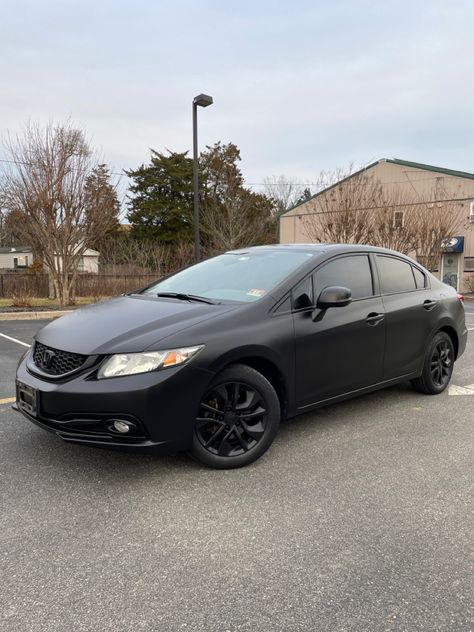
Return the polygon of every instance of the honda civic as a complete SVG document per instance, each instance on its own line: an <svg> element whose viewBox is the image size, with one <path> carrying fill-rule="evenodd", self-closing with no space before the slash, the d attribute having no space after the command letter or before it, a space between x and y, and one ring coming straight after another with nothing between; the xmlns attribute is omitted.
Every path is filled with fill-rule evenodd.
<svg viewBox="0 0 474 632"><path fill-rule="evenodd" d="M186 450L206 466L221 468L243 467L259 458L272 444L282 420L354 396L409 380L419 392L435 395L447 388L455 361L465 350L467 335L462 297L413 260L394 251L369 246L333 244L268 245L231 251L188 267L143 289L71 312L43 327L17 368L17 409L31 421L69 443L166 453Z"/></svg>

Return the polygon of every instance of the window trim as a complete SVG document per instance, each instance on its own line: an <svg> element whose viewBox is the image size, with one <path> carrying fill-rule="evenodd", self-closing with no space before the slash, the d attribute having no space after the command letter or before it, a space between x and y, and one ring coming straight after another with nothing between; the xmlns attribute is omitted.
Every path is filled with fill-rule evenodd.
<svg viewBox="0 0 474 632"><path fill-rule="evenodd" d="M292 313L300 313L308 311L313 311L315 308L315 300L314 289L313 276L313 272L310 272L293 286L290 291L290 304ZM312 296L313 294L312 301L313 301L312 305L304 307L297 309L293 306L294 299L293 295L295 288L304 283L309 277L311 284Z"/></svg>
<svg viewBox="0 0 474 632"><path fill-rule="evenodd" d="M463 272L467 273L471 273L474 272L474 256L467 256L469 257L464 256L463 259ZM466 266L466 260L469 260L469 264L470 263L472 259L472 263L473 265L472 268Z"/></svg>
<svg viewBox="0 0 474 632"><path fill-rule="evenodd" d="M412 270L413 275L415 279L415 286L417 286L415 274L414 276L414 270L417 270L423 276L424 280L424 286L420 288L416 287L416 290L420 291L422 290L426 290L428 287L428 278L426 273L417 266L413 264L411 264Z"/></svg>
<svg viewBox="0 0 474 632"><path fill-rule="evenodd" d="M404 228L405 220L405 215L404 211L400 210L395 210L393 216L393 225L392 225L394 229L399 229ZM401 221L399 225L397 225L397 222L396 218L398 213L399 217L401 214Z"/></svg>

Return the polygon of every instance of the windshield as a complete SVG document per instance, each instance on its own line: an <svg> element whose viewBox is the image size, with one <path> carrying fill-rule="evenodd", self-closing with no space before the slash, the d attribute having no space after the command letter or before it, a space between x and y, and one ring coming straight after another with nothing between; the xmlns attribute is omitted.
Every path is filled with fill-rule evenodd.
<svg viewBox="0 0 474 632"><path fill-rule="evenodd" d="M143 294L175 293L199 296L217 300L245 302L257 301L268 293L286 277L311 258L313 253L275 250L263 251L221 255L181 271L168 278L146 289Z"/></svg>

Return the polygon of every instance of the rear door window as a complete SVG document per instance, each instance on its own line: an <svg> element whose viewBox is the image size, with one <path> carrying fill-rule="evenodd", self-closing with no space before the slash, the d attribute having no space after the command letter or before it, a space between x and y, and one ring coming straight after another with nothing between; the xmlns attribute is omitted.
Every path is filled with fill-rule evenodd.
<svg viewBox="0 0 474 632"><path fill-rule="evenodd" d="M316 300L324 288L330 286L340 286L345 287L351 290L352 298L355 300L369 297L373 295L373 286L371 270L368 257L367 255L352 255L339 258L331 261L315 272L314 277L314 293Z"/></svg>
<svg viewBox="0 0 474 632"><path fill-rule="evenodd" d="M420 271L419 269L414 266L412 266L414 276L417 289L422 289L426 287L426 283L425 274Z"/></svg>
<svg viewBox="0 0 474 632"><path fill-rule="evenodd" d="M416 290L415 279L412 271L412 267L409 263L397 258L383 255L377 255L376 257L379 274L382 293L387 294L411 291Z"/></svg>

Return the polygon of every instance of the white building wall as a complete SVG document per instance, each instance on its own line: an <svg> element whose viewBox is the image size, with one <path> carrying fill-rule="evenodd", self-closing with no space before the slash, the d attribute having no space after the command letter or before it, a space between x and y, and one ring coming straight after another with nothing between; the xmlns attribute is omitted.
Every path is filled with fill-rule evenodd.
<svg viewBox="0 0 474 632"><path fill-rule="evenodd" d="M0 269L15 269L15 259L17 259L18 268L23 269L31 265L33 261L33 256L31 252L24 253L20 252L11 252L7 253L0 253Z"/></svg>

